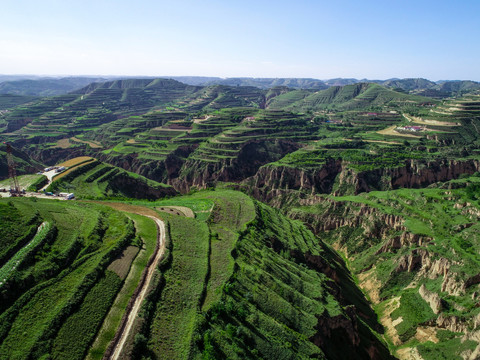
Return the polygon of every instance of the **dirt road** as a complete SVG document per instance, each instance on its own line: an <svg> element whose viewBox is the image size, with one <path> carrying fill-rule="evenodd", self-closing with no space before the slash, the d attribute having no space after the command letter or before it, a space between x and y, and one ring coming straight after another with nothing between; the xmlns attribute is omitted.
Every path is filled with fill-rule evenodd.
<svg viewBox="0 0 480 360"><path fill-rule="evenodd" d="M158 233L157 237L158 247L156 252L154 255L154 260L147 269L147 274L145 280L142 285L141 289L138 294L130 311L127 316L127 319L124 325L119 330L121 334L114 345L114 349L111 356L107 359L117 360L122 352L127 339L130 333L135 320L137 316L153 277L155 270L165 251L165 226L164 222L153 216L142 214L154 220L157 226Z"/></svg>

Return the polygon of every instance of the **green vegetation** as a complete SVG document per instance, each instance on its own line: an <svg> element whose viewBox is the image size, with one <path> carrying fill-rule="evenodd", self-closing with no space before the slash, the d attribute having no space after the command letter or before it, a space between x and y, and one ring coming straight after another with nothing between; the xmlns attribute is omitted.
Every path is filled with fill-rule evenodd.
<svg viewBox="0 0 480 360"><path fill-rule="evenodd" d="M157 237L157 231L153 220L139 215L131 214L127 215L134 220L138 235L142 240L142 249L131 265L130 270L122 288L119 292L117 297L112 305L100 331L97 335L96 341L92 345L88 354L87 359L102 359L106 349L110 342L113 338L119 326L126 307L138 284L142 273L155 249Z"/></svg>
<svg viewBox="0 0 480 360"><path fill-rule="evenodd" d="M170 255L172 260L169 269L163 273L165 284L155 312L149 334L148 348L158 357L166 359L187 358L190 346L190 342L197 318L197 309L201 300L204 284L208 269L209 235L207 225L185 217L171 217L163 214L170 224L170 237L173 244Z"/></svg>
<svg viewBox="0 0 480 360"><path fill-rule="evenodd" d="M122 284L121 279L114 272L106 270L104 277L100 279L86 295L79 309L67 319L60 329L52 347L52 356L57 359L83 359L87 350L112 303L116 295Z"/></svg>
<svg viewBox="0 0 480 360"><path fill-rule="evenodd" d="M47 354L58 354L54 357L76 358L83 357L113 300L121 282L105 272L108 265L134 237L135 233L132 223L118 212L93 205L57 201L22 199L10 200L11 206L0 200L3 206L12 207L25 216L30 217L34 216L49 223L34 239L32 247L16 254L13 260L22 255L23 259L1 286L0 293L2 298L0 335L1 340L0 349L1 357L10 359L39 358ZM4 217L2 224L13 224L9 228L13 228L17 223L17 217ZM78 330L79 320L84 321L85 331L72 337L71 332ZM98 293L111 294L99 297ZM10 236L21 235L9 232Z"/></svg>
<svg viewBox="0 0 480 360"><path fill-rule="evenodd" d="M53 192L63 192L74 193L77 198L86 199L127 198L158 198L173 195L176 193L171 187L145 178L136 174L128 172L120 168L97 161L92 161L79 167L57 180L54 180L47 190Z"/></svg>
<svg viewBox="0 0 480 360"><path fill-rule="evenodd" d="M320 236L340 248L349 259L351 268L360 278L378 281L376 310L383 314L384 307L391 299L399 297L399 307L394 309L389 316L393 322L400 321L394 328L401 342L415 346L428 358L449 358L444 354L459 355L458 341L468 332L467 327L458 327L459 334L451 333L449 338L436 345L423 342L419 345L415 338L418 328L427 324L434 327L441 317L446 318L451 317L464 324L478 315L475 298L479 261L478 257L479 245L477 219L480 212L479 194L480 178L471 176L423 189L401 189L393 191L372 192L358 195L332 198L318 205L299 207L290 210L291 216L307 221L315 227ZM424 283L426 291L437 296L437 313L433 313L433 305L422 298L419 289ZM341 218L343 223L329 231L322 230L326 218L334 222ZM474 342L462 343L462 351L476 347ZM433 266L442 263L448 272ZM355 227L360 220L363 227Z"/></svg>
<svg viewBox="0 0 480 360"><path fill-rule="evenodd" d="M418 325L426 322L435 317L434 313L426 302L421 297L418 293L418 291L407 291L402 294L399 308L392 312L391 316L392 320L398 319L401 315L402 319L399 325L396 326L397 331L401 339L405 341L414 336Z"/></svg>
<svg viewBox="0 0 480 360"><path fill-rule="evenodd" d="M28 103L32 101L37 99L36 97L32 96L27 96L15 95L11 93L7 93L9 94L0 94L0 110L10 109L23 104Z"/></svg>
<svg viewBox="0 0 480 360"><path fill-rule="evenodd" d="M10 258L7 263L3 265L0 269L0 286L9 280L9 278L17 267L22 267L22 265L25 260L29 255L29 253L33 252L37 247L41 245L42 241L46 238L48 234L52 229L50 223L43 223L39 228L32 240L27 244L15 253L15 255Z"/></svg>
<svg viewBox="0 0 480 360"><path fill-rule="evenodd" d="M480 95L475 92L478 82L433 83L421 78L360 83L353 79L335 79L326 84L308 79L226 79L217 85L197 86L164 79L131 79L94 83L70 93L46 98L0 97L0 137L14 146L13 154L18 174L33 173L44 166L39 161L54 165L71 158L69 170L56 176L47 191L73 193L77 199L96 199L95 203L18 198L0 200L0 357L12 359L43 358L100 359L108 348L156 246L157 228L151 219L130 212L162 218L166 223L167 245L123 354L136 358L196 359L295 358L389 358L389 351L399 356L409 347L426 359L468 357L476 347L479 291L480 147ZM44 175L18 176L22 187L37 190L46 184ZM6 156L0 156L0 177L7 178ZM10 180L2 180L0 188L9 187ZM256 200L277 206L281 212ZM444 98L451 93L462 97Z"/></svg>

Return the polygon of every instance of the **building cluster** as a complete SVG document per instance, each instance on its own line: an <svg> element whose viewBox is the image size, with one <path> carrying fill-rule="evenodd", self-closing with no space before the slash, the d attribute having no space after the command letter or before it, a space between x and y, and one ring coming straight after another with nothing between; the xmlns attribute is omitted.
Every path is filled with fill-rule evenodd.
<svg viewBox="0 0 480 360"><path fill-rule="evenodd" d="M401 127L397 127L396 130L403 131L415 132L419 132L423 130L424 130L424 128L420 126L405 126Z"/></svg>

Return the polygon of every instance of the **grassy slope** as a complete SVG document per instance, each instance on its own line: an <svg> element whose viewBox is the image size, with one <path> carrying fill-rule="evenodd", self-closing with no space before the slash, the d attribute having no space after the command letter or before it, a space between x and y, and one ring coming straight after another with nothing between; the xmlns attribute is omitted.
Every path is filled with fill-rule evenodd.
<svg viewBox="0 0 480 360"><path fill-rule="evenodd" d="M238 235L237 231L254 216L252 202L248 197L240 193L231 191L218 191L214 192L202 192L186 197L161 202L160 204L190 205L196 211L197 219L160 214L169 223L171 242L170 263L163 273L165 284L161 294L149 332L148 349L159 358L169 359L174 358L187 358L191 351L192 339L198 328L200 308L206 309L220 297L220 289L233 273L233 260L230 255Z"/></svg>
<svg viewBox="0 0 480 360"><path fill-rule="evenodd" d="M477 343L469 341L459 343L464 333L449 336L441 339L441 344L434 345L424 340L420 343L415 337L417 328L429 323L434 334L441 334L441 327L435 327L435 322L439 315L433 313L429 305L419 295L419 287L424 283L428 290L438 294L442 300L441 313L443 317L456 317L460 322L472 325L471 320L479 313L475 299L477 286L467 286L465 291L453 295L441 287L446 279L442 274L433 273L426 263L421 264L408 271L397 271L401 260L416 255L417 251L426 251L428 257L433 261L445 261L449 268L447 277L459 284L465 283L478 274L479 260L477 255L480 250L479 227L477 223L480 206L480 179L476 177L455 180L440 188L418 189L403 189L385 192L375 192L353 196L332 198L339 203L336 211L327 203L309 207L303 207L290 210L293 216L308 219L307 213L319 215L319 219L309 223L315 226L327 221L329 216L334 219L341 218L346 221L362 206L367 206L391 217L399 215L406 230L395 230L368 216L362 216L362 227L355 228L344 226L321 235L347 254L350 259L350 266L358 276L378 284L373 287L362 282L372 293L378 291L376 310L381 314L386 311L386 307L395 296L400 298L399 307L389 315L393 321L399 319L395 329L405 346L417 346L424 359L447 358L457 358L462 351L475 349ZM426 240L420 245L414 243L404 245L398 249L390 247L383 251L388 240L400 236L406 232ZM384 230L388 231L383 235L378 235ZM364 272L373 267L372 271Z"/></svg>
<svg viewBox="0 0 480 360"><path fill-rule="evenodd" d="M45 200L13 199L12 204L26 215L38 213L41 219L51 222L56 230L33 252L28 253L28 257L23 266L17 268L11 282L4 284L0 290L3 298L0 317L2 320L0 353L2 358L19 359L30 357L38 358L47 353L55 354L56 358L70 359L83 357L104 317L121 282L117 275L105 272L106 266L132 238L133 229L125 217L117 212L92 205ZM73 335L81 327L81 337Z"/></svg>
<svg viewBox="0 0 480 360"><path fill-rule="evenodd" d="M172 259L170 267L163 273L165 284L155 312L149 336L149 348L157 357L162 359L187 358L190 346L190 342L197 318L197 311L201 298L208 267L209 236L207 225L185 217L171 217L166 214L161 216L169 220L171 237L173 244L171 252Z"/></svg>
<svg viewBox="0 0 480 360"><path fill-rule="evenodd" d="M320 254L335 266L330 254L317 245L316 239L298 223L293 223L267 207L256 204L256 219L252 224L253 204L244 194L228 191L218 190L214 192L198 192L175 205L185 205L186 201L193 203L197 200L212 199L215 204L209 220L211 249L209 254L208 230L196 220L162 215L169 221L173 243L171 251L172 256L169 268L164 271L165 283L150 331L148 349L161 358L194 356L239 358L265 356L283 353L322 354L321 350L307 340L315 334L316 317L327 311L328 317L343 314L342 307L328 291L326 276L314 270L310 270L291 254L302 253ZM369 342L370 331L362 321L361 341ZM272 240L275 236L282 245L282 251L272 249ZM195 280L186 282L185 273ZM300 310L304 306L309 308L308 313ZM202 320L201 312L205 314L207 321ZM170 199L169 205L175 204L175 199ZM233 247L234 256L228 255ZM207 293L202 296L202 286Z"/></svg>
<svg viewBox="0 0 480 360"><path fill-rule="evenodd" d="M151 219L138 215L132 214L127 215L134 220L138 235L143 241L142 249L131 265L131 269L127 277L123 286L112 305L109 312L104 321L101 330L97 335L96 339L89 350L87 359L102 359L106 349L113 338L119 325L127 305L137 286L143 271L150 257L153 253L156 245L157 236L157 232L155 224Z"/></svg>
<svg viewBox="0 0 480 360"><path fill-rule="evenodd" d="M73 192L77 198L90 199L115 198L133 198L141 196L147 198L158 198L167 195L173 195L175 192L171 187L148 179L137 174L126 171L120 168L96 161L94 161L75 170L70 174L55 181L49 186L48 191L67 192Z"/></svg>

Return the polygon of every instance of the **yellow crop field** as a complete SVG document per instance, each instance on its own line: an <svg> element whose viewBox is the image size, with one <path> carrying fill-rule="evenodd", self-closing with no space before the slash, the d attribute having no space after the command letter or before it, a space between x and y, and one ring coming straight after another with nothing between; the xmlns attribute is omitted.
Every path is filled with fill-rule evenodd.
<svg viewBox="0 0 480 360"><path fill-rule="evenodd" d="M66 161L58 165L59 166L71 167L76 166L82 163L92 161L94 158L87 156L80 156L82 157L77 157Z"/></svg>

